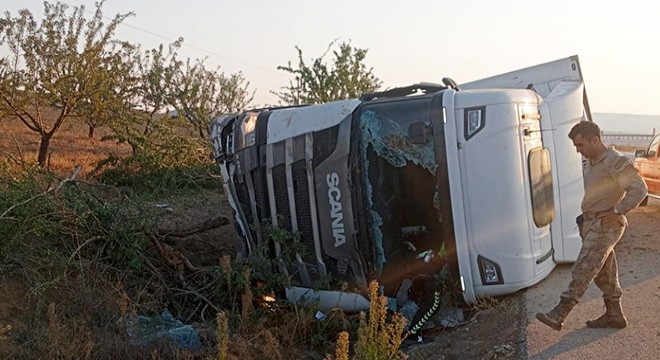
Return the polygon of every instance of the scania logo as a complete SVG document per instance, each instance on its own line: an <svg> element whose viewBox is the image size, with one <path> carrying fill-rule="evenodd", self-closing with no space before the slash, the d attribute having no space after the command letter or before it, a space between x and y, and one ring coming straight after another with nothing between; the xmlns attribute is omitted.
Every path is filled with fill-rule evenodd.
<svg viewBox="0 0 660 360"><path fill-rule="evenodd" d="M328 195L330 207L330 216L332 220L332 232L335 243L335 248L336 248L346 243L345 233L345 229L343 221L343 214L341 201L341 191L339 188L339 178L338 173L334 172L327 175L326 179L328 187Z"/></svg>

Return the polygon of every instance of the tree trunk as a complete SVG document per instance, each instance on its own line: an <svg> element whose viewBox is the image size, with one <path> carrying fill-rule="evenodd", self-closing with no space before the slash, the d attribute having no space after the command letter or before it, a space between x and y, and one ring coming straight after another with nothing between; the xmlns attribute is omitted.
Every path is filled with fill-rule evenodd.
<svg viewBox="0 0 660 360"><path fill-rule="evenodd" d="M51 136L53 135L47 134L42 134L40 143L39 147L38 158L38 164L43 168L46 164Z"/></svg>
<svg viewBox="0 0 660 360"><path fill-rule="evenodd" d="M88 125L88 138L94 138L94 134L95 128L93 125L89 124Z"/></svg>

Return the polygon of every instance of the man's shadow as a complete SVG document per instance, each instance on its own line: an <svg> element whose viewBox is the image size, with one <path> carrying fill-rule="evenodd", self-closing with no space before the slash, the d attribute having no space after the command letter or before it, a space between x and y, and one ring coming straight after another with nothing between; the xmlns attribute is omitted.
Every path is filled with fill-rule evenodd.
<svg viewBox="0 0 660 360"><path fill-rule="evenodd" d="M542 360L551 359L565 352L584 346L601 339L609 336L621 330L621 329L604 328L600 329L584 327L565 334L561 338L556 341L554 345L535 355L528 358L531 360Z"/></svg>

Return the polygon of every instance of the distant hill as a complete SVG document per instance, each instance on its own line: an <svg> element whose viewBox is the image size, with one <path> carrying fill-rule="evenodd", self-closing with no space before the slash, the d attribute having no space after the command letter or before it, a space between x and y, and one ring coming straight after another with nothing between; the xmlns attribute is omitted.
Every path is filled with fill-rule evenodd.
<svg viewBox="0 0 660 360"><path fill-rule="evenodd" d="M605 113L593 113L593 119L600 127L604 133L615 133L638 134L651 134L660 132L660 115L641 115L627 114Z"/></svg>

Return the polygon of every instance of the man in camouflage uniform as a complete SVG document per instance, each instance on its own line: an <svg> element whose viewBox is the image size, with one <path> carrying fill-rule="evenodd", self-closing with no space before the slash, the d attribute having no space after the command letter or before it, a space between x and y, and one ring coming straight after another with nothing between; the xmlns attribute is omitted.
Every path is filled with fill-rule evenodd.
<svg viewBox="0 0 660 360"><path fill-rule="evenodd" d="M572 128L569 135L578 152L588 159L584 174L585 192L582 204L582 223L579 228L583 243L580 253L572 268L572 279L567 290L561 296L560 303L550 312L536 314L537 319L555 330L560 330L567 315L586 291L593 280L603 293L603 297L607 312L596 320L587 321L587 326L597 328L626 328L627 321L622 311L620 300L622 292L618 277L618 270L614 247L622 236L627 225L626 214L640 204L647 194L647 187L629 158L612 149L608 149L601 140L601 132L596 123L585 121L579 123Z"/></svg>

